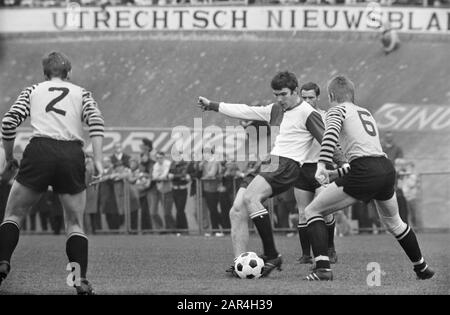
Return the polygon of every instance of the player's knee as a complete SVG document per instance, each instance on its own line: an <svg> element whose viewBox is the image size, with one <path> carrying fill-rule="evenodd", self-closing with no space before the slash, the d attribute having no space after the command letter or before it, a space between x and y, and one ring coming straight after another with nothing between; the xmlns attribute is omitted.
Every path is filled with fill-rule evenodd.
<svg viewBox="0 0 450 315"><path fill-rule="evenodd" d="M328 225L332 225L335 221L334 215L332 214L325 216L324 219L326 224Z"/></svg>
<svg viewBox="0 0 450 315"><path fill-rule="evenodd" d="M246 192L243 197L242 200L243 206L247 208L247 209L251 207L251 206L254 202L255 198L250 194Z"/></svg>
<svg viewBox="0 0 450 315"><path fill-rule="evenodd" d="M306 218L305 208L299 208L298 211L298 219L299 223L306 223L307 219Z"/></svg>
<svg viewBox="0 0 450 315"><path fill-rule="evenodd" d="M388 217L382 216L380 218L383 223L386 227L389 232L395 236L397 236L404 232L408 225L404 222L402 220L398 214L396 214L396 215L392 217Z"/></svg>
<svg viewBox="0 0 450 315"><path fill-rule="evenodd" d="M305 209L304 214L305 212L305 221L306 221L315 216L320 215L320 212L314 207L310 205L308 205Z"/></svg>
<svg viewBox="0 0 450 315"><path fill-rule="evenodd" d="M233 204L233 206L230 210L229 215L231 222L233 222L240 221L245 219L246 220L248 216L244 206L242 202L238 204L237 203Z"/></svg>

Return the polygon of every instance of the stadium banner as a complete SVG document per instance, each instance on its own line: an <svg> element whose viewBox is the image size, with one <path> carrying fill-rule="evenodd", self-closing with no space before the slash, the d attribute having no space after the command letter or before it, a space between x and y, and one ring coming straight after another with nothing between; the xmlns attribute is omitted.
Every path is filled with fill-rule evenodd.
<svg viewBox="0 0 450 315"><path fill-rule="evenodd" d="M386 103L377 110L374 114L379 129L388 129L394 131L421 131L444 132L448 133L450 130L450 105L429 105L425 106L421 105Z"/></svg>
<svg viewBox="0 0 450 315"><path fill-rule="evenodd" d="M0 33L47 32L88 31L270 31L353 31L370 32L379 30L383 22L390 21L391 28L403 33L450 34L450 9L440 8L383 7L374 2L363 6L213 6L147 7L108 7L104 9L97 7L81 7L75 3L71 3L65 8L9 9L0 9Z"/></svg>

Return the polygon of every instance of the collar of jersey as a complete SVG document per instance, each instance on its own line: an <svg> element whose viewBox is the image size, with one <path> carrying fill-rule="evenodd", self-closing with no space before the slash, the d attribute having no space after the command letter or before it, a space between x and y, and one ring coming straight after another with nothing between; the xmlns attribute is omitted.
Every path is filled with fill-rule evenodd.
<svg viewBox="0 0 450 315"><path fill-rule="evenodd" d="M283 112L286 112L294 109L301 105L303 102L301 99L294 107L287 109L283 109Z"/></svg>

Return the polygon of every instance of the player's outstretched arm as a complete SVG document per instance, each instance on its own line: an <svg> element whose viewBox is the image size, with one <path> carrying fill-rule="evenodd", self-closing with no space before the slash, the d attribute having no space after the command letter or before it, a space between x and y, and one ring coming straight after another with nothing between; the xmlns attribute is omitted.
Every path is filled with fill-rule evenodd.
<svg viewBox="0 0 450 315"><path fill-rule="evenodd" d="M265 106L251 106L244 104L238 104L212 101L204 97L200 96L197 102L197 106L204 111L216 111L230 117L239 119L248 120L270 121L273 104Z"/></svg>

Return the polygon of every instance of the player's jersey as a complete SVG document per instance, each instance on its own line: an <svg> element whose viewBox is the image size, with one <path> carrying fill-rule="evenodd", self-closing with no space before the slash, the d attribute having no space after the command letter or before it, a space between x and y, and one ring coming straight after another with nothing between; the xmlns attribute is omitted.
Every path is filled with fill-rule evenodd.
<svg viewBox="0 0 450 315"><path fill-rule="evenodd" d="M279 133L276 137L274 145L271 154L278 156L289 158L300 163L316 163L320 149L320 142L324 130L323 121L320 114L311 105L306 102L302 102L301 104L292 109L285 111L281 119ZM265 106L250 106L243 104L231 104L223 102L219 104L219 112L234 118L257 120L263 120L273 123L273 108L278 105L272 104Z"/></svg>
<svg viewBox="0 0 450 315"><path fill-rule="evenodd" d="M2 131L3 139L8 140L14 139L16 134L16 128L29 116L31 117L32 137L45 137L60 140L70 141L77 140L83 142L83 121L89 126L89 133L90 137L99 136L103 136L104 130L104 121L101 113L91 93L76 85L66 81L58 80L51 80L34 85L23 90L16 101L5 115L2 121Z"/></svg>
<svg viewBox="0 0 450 315"><path fill-rule="evenodd" d="M325 125L326 129L322 143L322 147L319 160L323 162L331 162L332 157L338 141L339 141L345 156L349 162L359 157L365 157L386 156L382 149L380 142L379 135L376 123L370 112L363 108L351 103L344 103L333 107L327 112Z"/></svg>

